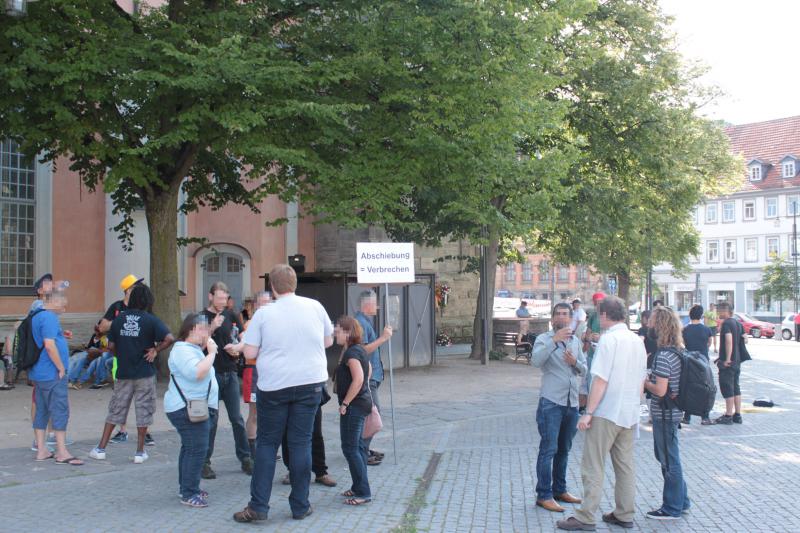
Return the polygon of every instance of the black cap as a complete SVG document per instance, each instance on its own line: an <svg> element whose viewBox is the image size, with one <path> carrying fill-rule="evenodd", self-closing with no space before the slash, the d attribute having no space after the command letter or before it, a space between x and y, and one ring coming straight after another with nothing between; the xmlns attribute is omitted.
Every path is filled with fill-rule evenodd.
<svg viewBox="0 0 800 533"><path fill-rule="evenodd" d="M51 273L47 273L42 276L33 284L34 294L38 294L38 292L41 288L44 282L47 281L53 281L53 277Z"/></svg>

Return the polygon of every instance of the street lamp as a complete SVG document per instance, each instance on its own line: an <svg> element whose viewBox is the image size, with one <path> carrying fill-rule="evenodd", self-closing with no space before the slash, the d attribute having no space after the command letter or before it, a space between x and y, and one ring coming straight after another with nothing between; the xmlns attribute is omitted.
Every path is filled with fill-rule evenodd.
<svg viewBox="0 0 800 533"><path fill-rule="evenodd" d="M794 297L794 310L796 314L798 311L798 261L797 238L797 217L798 203L796 199L791 205L793 205L793 228L792 232L793 238L792 247L791 247L794 266L794 289L793 293Z"/></svg>

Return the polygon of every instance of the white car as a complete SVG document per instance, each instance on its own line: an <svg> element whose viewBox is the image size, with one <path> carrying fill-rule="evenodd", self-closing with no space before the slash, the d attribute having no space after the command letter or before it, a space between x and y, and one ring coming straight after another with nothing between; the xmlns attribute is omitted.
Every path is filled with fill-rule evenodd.
<svg viewBox="0 0 800 533"><path fill-rule="evenodd" d="M787 313L784 318L781 324L781 328L782 338L785 340L790 340L793 338L795 330L795 322L794 324L795 313Z"/></svg>

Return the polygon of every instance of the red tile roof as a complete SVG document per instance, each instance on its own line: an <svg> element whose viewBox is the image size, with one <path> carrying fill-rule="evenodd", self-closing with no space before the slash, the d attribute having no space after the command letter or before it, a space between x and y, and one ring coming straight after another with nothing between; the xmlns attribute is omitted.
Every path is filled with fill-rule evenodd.
<svg viewBox="0 0 800 533"><path fill-rule="evenodd" d="M771 165L767 169L766 175L760 181L750 182L748 175L742 176L742 185L739 191L749 191L771 189L776 189L800 186L800 175L796 174L794 178L782 179L781 161L787 154L800 158L800 116L796 116L773 120L748 124L729 126L724 128L730 139L732 152L737 155L742 154L745 165L756 158ZM798 161L796 170L800 173L800 161Z"/></svg>

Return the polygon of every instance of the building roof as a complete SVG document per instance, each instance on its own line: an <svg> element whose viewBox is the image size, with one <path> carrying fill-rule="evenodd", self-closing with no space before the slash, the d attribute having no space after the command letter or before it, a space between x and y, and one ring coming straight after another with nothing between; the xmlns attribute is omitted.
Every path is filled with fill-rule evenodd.
<svg viewBox="0 0 800 533"><path fill-rule="evenodd" d="M729 126L724 129L729 136L732 152L736 155L741 155L746 163L757 159L768 165L766 173L760 181L752 182L747 175L742 176L742 185L739 191L748 191L778 189L800 186L800 168L798 168L794 178L785 179L781 177L782 170L779 163L788 155L800 155L800 116L795 116L762 122Z"/></svg>

